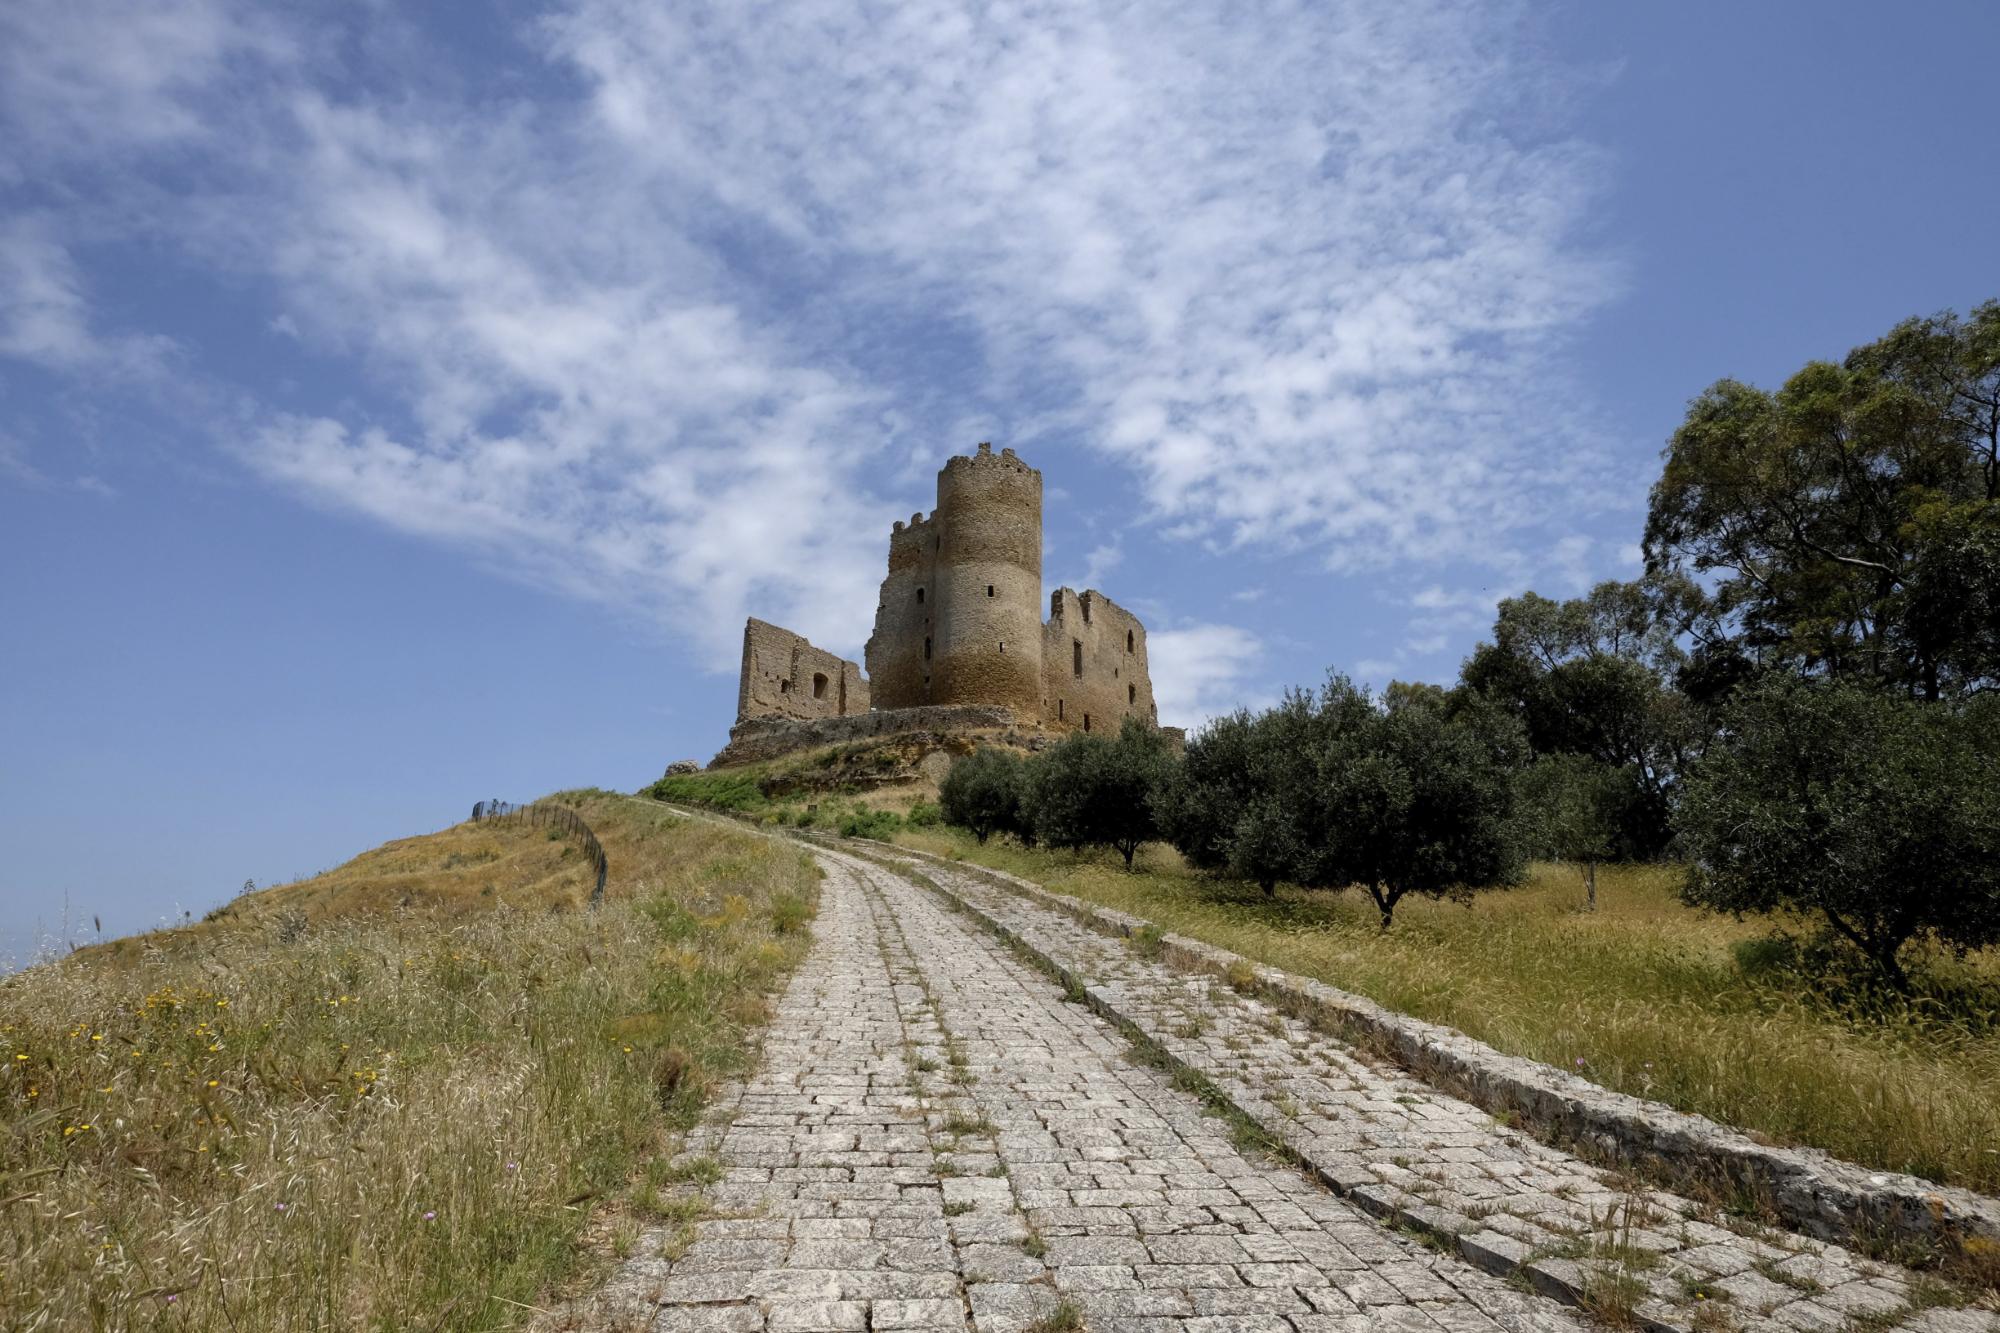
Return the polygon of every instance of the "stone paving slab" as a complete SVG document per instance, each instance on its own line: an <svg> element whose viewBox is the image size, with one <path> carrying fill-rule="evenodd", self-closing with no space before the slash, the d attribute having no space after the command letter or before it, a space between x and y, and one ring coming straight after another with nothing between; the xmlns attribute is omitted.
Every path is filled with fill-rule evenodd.
<svg viewBox="0 0 2000 1333"><path fill-rule="evenodd" d="M1064 975L1094 1008L1135 1030L1180 1068L1197 1073L1355 1206L1428 1236L1485 1270L1508 1275L1551 1297L1629 1316L1644 1326L1666 1329L1772 1328L1804 1330L1951 1329L2000 1333L2000 1314L1985 1308L1955 1308L1968 1297L1932 1280L1819 1240L1722 1216L1705 1205L1598 1168L1497 1122L1492 1116L1231 987L1212 972L1175 969L987 876L932 859L910 861L922 878L995 930Z"/></svg>
<svg viewBox="0 0 2000 1333"><path fill-rule="evenodd" d="M869 861L820 850L825 877L814 945L779 1002L756 1074L724 1096L688 1142L681 1161L705 1177L705 1214L686 1229L660 1228L643 1235L598 1302L602 1327L665 1330L977 1329L980 1333L1019 1333L1062 1311L1094 1330L1198 1329L1210 1333L1386 1329L1558 1333L1584 1327L1573 1312L1385 1225L1285 1161L1232 1144L1229 1128L1163 1070L1135 1057L1125 1035L932 891Z"/></svg>
<svg viewBox="0 0 2000 1333"><path fill-rule="evenodd" d="M1817 1149L1761 1143L1730 1126L1604 1087L1559 1068L1503 1053L1454 1029L1401 1014L1327 984L1266 967L1204 942L1165 933L1161 953L1168 962L1219 973L1248 968L1260 993L1323 1030L1387 1055L1421 1079L1518 1123L1557 1145L1585 1145L1595 1160L1637 1169L1655 1182L1710 1196L1747 1195L1789 1228L1824 1240L1905 1246L1913 1250L2000 1249L2000 1199L1900 1173L1864 1168ZM1127 936L1152 924L1136 916L1059 894L1004 872L952 862L910 849L892 848L894 855L952 867L1017 890L1100 931Z"/></svg>

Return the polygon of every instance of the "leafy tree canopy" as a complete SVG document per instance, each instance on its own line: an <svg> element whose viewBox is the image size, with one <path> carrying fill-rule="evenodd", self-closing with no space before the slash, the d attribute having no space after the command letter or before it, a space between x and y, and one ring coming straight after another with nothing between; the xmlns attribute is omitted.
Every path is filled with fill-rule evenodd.
<svg viewBox="0 0 2000 1333"><path fill-rule="evenodd" d="M1900 989L1908 986L1901 956L1909 941L1923 936L1960 951L2000 942L2000 711L2000 695L1946 703L1915 702L1854 682L1773 675L1740 693L1725 717L1725 737L1691 775L1675 817L1691 861L1685 895L1691 903L1740 914L1784 912L1812 918L1865 955L1883 979Z"/></svg>
<svg viewBox="0 0 2000 1333"><path fill-rule="evenodd" d="M1530 592L1499 603L1492 642L1480 644L1462 668L1463 687L1519 720L1534 754L1583 756L1622 776L1612 854L1646 858L1660 854L1669 836L1667 818L1673 787L1707 734L1707 722L1672 681L1689 660L1675 633L1690 593L1680 585L1605 582L1584 597L1558 602Z"/></svg>
<svg viewBox="0 0 2000 1333"><path fill-rule="evenodd" d="M956 761L939 787L939 805L946 822L968 828L982 845L993 833L1016 831L1022 823L1022 795L1025 778L1023 758L1011 752L990 747L982 747Z"/></svg>
<svg viewBox="0 0 2000 1333"><path fill-rule="evenodd" d="M1127 718L1115 740L1088 733L1075 733L1041 754L1028 768L1028 802L1038 840L1052 847L1112 846L1118 850L1129 868L1139 845L1160 837L1154 814L1156 794L1168 781L1175 761L1169 743L1159 731L1134 718Z"/></svg>
<svg viewBox="0 0 2000 1333"><path fill-rule="evenodd" d="M1880 341L1853 350L1842 364L1811 362L1774 393L1724 379L1695 400L1668 447L1662 476L1652 491L1644 543L1650 574L1699 579L1714 589L1691 631L1708 656L1859 679L1931 700L2000 685L2000 451L2000 302L1987 302L1963 320L1951 313L1904 322Z"/></svg>
<svg viewBox="0 0 2000 1333"><path fill-rule="evenodd" d="M1361 884L1375 901L1385 930L1403 896L1467 893L1474 886L1510 879L1517 871L1510 762L1521 752L1519 726L1496 710L1476 706L1455 710L1443 691L1398 689L1385 705L1337 674L1317 695L1294 691L1270 711L1222 718L1191 740L1185 764L1161 798L1164 826L1177 845L1197 866L1236 873L1270 888L1281 880L1326 890Z"/></svg>

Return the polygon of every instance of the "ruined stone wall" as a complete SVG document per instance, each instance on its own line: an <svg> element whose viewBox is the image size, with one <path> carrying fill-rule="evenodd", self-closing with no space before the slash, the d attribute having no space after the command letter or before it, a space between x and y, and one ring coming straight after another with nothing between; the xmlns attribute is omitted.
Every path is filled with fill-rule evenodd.
<svg viewBox="0 0 2000 1333"><path fill-rule="evenodd" d="M1086 730L1115 734L1125 717L1134 715L1149 725L1158 725L1150 677L1144 625L1135 616L1093 589L1080 594L1065 587L1052 594L1050 618L1043 628L1042 723L1052 730Z"/></svg>
<svg viewBox="0 0 2000 1333"><path fill-rule="evenodd" d="M1041 621L1042 477L1007 448L997 455L983 444L974 456L950 458L939 475L937 521L941 532L934 573L938 608L933 627L935 647L930 698L934 704L1003 705L1028 718L1038 715L1041 695Z"/></svg>
<svg viewBox="0 0 2000 1333"><path fill-rule="evenodd" d="M891 532L887 574L880 592L873 631L864 652L872 698L877 709L900 709L929 705L932 651L926 652L937 607L934 572L941 531L936 515L913 514L907 526L899 520Z"/></svg>
<svg viewBox="0 0 2000 1333"><path fill-rule="evenodd" d="M1016 720L1010 708L980 706L939 707L875 711L852 717L810 720L764 717L739 722L730 732L730 741L707 766L712 769L766 760L806 749L917 732L956 733L1006 731L1005 743L1027 746L1033 744L1033 734L1015 734Z"/></svg>
<svg viewBox="0 0 2000 1333"><path fill-rule="evenodd" d="M878 710L971 706L1007 708L1022 726L1114 732L1128 715L1157 726L1143 624L1096 590L1056 592L1047 625L1041 619L1042 476L1012 451L981 444L972 456L949 458L937 476L937 508L894 525L872 633L864 652L868 675L776 627L753 620L747 634L739 721L762 717L814 719ZM842 684L838 699L814 694L811 685L816 672Z"/></svg>
<svg viewBox="0 0 2000 1333"><path fill-rule="evenodd" d="M870 689L858 665L815 647L803 637L753 617L746 622L737 714L738 723L754 718L823 719L866 713L870 710Z"/></svg>

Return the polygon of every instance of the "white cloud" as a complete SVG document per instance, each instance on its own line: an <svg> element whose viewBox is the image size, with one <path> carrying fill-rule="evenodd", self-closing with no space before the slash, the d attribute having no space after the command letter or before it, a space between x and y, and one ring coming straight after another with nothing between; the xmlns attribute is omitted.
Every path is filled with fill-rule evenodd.
<svg viewBox="0 0 2000 1333"><path fill-rule="evenodd" d="M1147 638L1148 657L1158 714L1162 724L1195 727L1238 706L1251 706L1261 701L1250 693L1249 680L1263 657L1263 647L1256 637L1241 627L1216 624L1199 624L1180 628L1151 631Z"/></svg>
<svg viewBox="0 0 2000 1333"><path fill-rule="evenodd" d="M1567 329L1611 292L1615 277L1569 241L1598 170L1590 149L1537 132L1517 106L1557 79L1512 39L1509 7L1387 1L1328 7L1180 3L1173 12L1091 5L989 10L937 0L888 14L849 0L689 12L630 0L584 0L553 27L562 48L594 79L601 122L659 173L688 181L815 257L869 266L867 289L949 312L979 333L996 388L1059 377L1067 422L1136 470L1156 513L1184 533L1219 532L1236 541L1318 542L1337 567L1454 554L1482 557L1535 513L1523 498L1593 465L1560 410L1547 355Z"/></svg>
<svg viewBox="0 0 2000 1333"><path fill-rule="evenodd" d="M532 580L656 612L725 666L746 609L851 652L865 632L888 518L913 507L900 485L947 444L997 435L1025 449L1079 437L1130 468L1166 538L1314 546L1335 567L1458 556L1483 561L1527 543L1535 495L1589 469L1550 356L1614 280L1569 237L1598 170L1589 149L1539 128L1530 105L1562 76L1535 63L1505 6L1371 0L1335 7L1186 0L1167 12L1098 3L1004 7L924 0L887 10L855 0L661 6L646 0L573 0L527 30L557 75L531 93L468 99L457 80L420 78L394 59L334 88L341 65L302 58L330 34L226 0L178 0L148 7L35 4L0 15L0 128L14 145L0 178L67 173L95 231L134 230L275 286L274 329L312 355L360 367L369 391L290 416L264 401L213 425L254 469L317 501L467 548ZM0 350L74 368L106 348L160 348L98 332L70 253L40 230L12 246ZM1156 633L1164 706L1199 714L1234 686L1256 642L1228 626ZM374 14L354 62L380 59L392 15ZM1084 581L1095 582L1123 553L1115 541L1092 552ZM963 354L907 360L934 336Z"/></svg>
<svg viewBox="0 0 2000 1333"><path fill-rule="evenodd" d="M1103 589L1106 576L1122 564L1124 555L1122 542L1115 541L1095 546L1086 556L1083 569L1068 584L1079 589Z"/></svg>
<svg viewBox="0 0 2000 1333"><path fill-rule="evenodd" d="M296 53L293 41L275 22L251 7L214 0L154 0L138 5L71 0L16 0L0 9L0 112L8 125L11 151L0 155L0 180L38 158L64 159L135 149L150 149L204 135L215 83L232 59L286 62Z"/></svg>

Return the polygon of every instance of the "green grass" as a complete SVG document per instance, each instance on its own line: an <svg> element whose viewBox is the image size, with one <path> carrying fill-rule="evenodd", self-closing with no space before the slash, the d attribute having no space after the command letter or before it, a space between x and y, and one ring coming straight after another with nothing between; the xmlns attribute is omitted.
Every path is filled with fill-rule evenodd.
<svg viewBox="0 0 2000 1333"><path fill-rule="evenodd" d="M693 1125L712 1086L745 1068L772 989L805 951L818 874L803 852L604 793L572 793L612 859L607 903L595 912L575 910L575 883L538 830L498 825L407 840L313 881L247 900L213 922L48 963L0 981L0 1201L8 1318L27 1327L305 1330L323 1328L474 1330L514 1327L533 1306L588 1278L601 1258L581 1238L595 1215L619 1244L666 1183L713 1178L712 1161L662 1165L675 1129ZM460 871L498 875L493 895Z"/></svg>
<svg viewBox="0 0 2000 1333"><path fill-rule="evenodd" d="M1052 889L1149 918L1167 928L1374 999L1393 1009L1458 1028L1506 1052L1538 1059L1611 1087L1705 1115L1776 1142L1813 1145L1871 1167L1899 1170L1988 1192L2000 1187L2000 958L1931 959L1954 1002L1855 1011L1801 991L1794 978L1739 965L1739 953L1755 961L1765 925L1695 912L1678 902L1676 867L1601 867L1598 912L1584 913L1581 877L1570 867L1536 865L1525 886L1478 896L1470 906L1406 899L1386 936L1363 896L1280 889L1277 897L1189 872L1167 848L1147 847L1136 872L1126 873L1115 855L1033 852L996 839L982 848L961 830L941 828L899 834L910 845L1021 874Z"/></svg>

